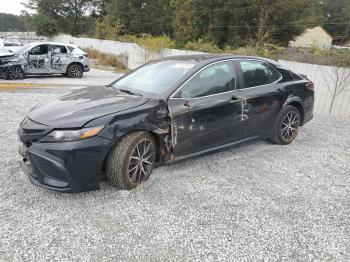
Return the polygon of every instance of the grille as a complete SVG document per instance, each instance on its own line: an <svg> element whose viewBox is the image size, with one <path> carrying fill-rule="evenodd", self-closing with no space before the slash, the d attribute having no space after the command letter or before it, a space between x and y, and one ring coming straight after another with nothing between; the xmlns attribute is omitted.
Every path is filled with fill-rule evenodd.
<svg viewBox="0 0 350 262"><path fill-rule="evenodd" d="M38 168L43 176L46 176L57 180L64 181L66 182L62 176L62 172L55 164L50 161L46 159L32 154L32 156L31 157L35 164Z"/></svg>

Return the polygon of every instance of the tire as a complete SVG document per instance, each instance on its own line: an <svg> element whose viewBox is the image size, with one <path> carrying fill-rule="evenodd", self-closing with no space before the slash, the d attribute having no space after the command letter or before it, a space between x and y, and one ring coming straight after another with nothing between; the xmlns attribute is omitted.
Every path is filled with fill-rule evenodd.
<svg viewBox="0 0 350 262"><path fill-rule="evenodd" d="M66 73L69 78L81 78L83 77L83 73L84 71L82 66L78 64L73 64L69 65L67 69L67 73Z"/></svg>
<svg viewBox="0 0 350 262"><path fill-rule="evenodd" d="M25 78L25 74L23 70L20 66L12 66L10 67L9 67L6 73L6 79L11 80L18 80L23 79Z"/></svg>
<svg viewBox="0 0 350 262"><path fill-rule="evenodd" d="M279 114L276 121L273 133L273 135L269 140L274 143L282 145L287 145L293 142L297 135L299 130L300 126L301 119L299 110L295 107L291 105L287 105Z"/></svg>
<svg viewBox="0 0 350 262"><path fill-rule="evenodd" d="M112 185L120 189L124 189L128 190L136 188L140 184L148 179L155 165L156 153L156 142L153 136L146 132L136 132L127 135L120 140L112 149L107 156L106 169L106 174L107 178Z"/></svg>

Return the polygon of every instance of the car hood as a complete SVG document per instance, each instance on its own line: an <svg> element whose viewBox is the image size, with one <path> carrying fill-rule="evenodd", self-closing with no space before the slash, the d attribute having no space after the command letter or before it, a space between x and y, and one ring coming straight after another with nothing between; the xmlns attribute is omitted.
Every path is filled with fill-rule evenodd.
<svg viewBox="0 0 350 262"><path fill-rule="evenodd" d="M7 58L15 56L14 55L14 54L5 50L0 50L0 58Z"/></svg>
<svg viewBox="0 0 350 262"><path fill-rule="evenodd" d="M35 107L29 112L28 117L36 122L56 128L76 128L84 126L88 122L94 119L107 115L123 111L129 109L134 108L146 103L149 100L140 96L133 95L112 89L111 87L90 87L88 88L80 89L73 92L58 99L42 104L40 104Z"/></svg>

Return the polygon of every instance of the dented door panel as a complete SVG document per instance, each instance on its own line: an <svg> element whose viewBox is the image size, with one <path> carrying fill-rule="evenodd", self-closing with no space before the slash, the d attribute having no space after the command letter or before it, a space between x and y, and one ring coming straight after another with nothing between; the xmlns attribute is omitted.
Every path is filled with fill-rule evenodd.
<svg viewBox="0 0 350 262"><path fill-rule="evenodd" d="M210 148L226 144L244 138L245 134L242 129L241 110L241 100L232 100L233 91L226 93L195 99L185 100L187 99L170 99L168 106L171 118L172 134L173 147L175 156L182 156Z"/></svg>
<svg viewBox="0 0 350 262"><path fill-rule="evenodd" d="M267 134L272 131L273 125L283 103L287 98L288 94L284 90L284 84L270 84L272 85L261 86L252 88L242 89L236 91L237 96L241 97L243 101L242 105L243 105L242 111L243 113L243 117L246 121L245 128L249 135Z"/></svg>

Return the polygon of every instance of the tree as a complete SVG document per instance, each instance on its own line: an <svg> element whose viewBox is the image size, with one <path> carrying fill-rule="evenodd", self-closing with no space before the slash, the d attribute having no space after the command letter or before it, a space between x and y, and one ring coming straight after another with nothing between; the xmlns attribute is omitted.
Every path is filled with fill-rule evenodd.
<svg viewBox="0 0 350 262"><path fill-rule="evenodd" d="M0 31L4 32L11 31L26 31L26 27L23 20L22 20L20 16L18 16L10 14L0 13Z"/></svg>
<svg viewBox="0 0 350 262"><path fill-rule="evenodd" d="M33 16L33 24L36 29L36 33L39 35L47 36L51 37L55 35L59 32L59 26L56 20L55 19L45 15L40 14Z"/></svg>
<svg viewBox="0 0 350 262"><path fill-rule="evenodd" d="M344 66L348 64L349 61L347 61L347 56L343 56L341 53L337 53L339 54L334 55L333 60L334 67L333 65L330 70L323 70L322 72L322 76L326 84L328 89L332 96L331 102L329 110L329 114L331 114L334 106L334 104L336 97L343 93L347 88L350 88L350 69L348 68L344 68Z"/></svg>
<svg viewBox="0 0 350 262"><path fill-rule="evenodd" d="M332 34L335 37L343 38L350 37L350 0L327 0L324 6L324 10L325 16L324 21L326 30Z"/></svg>
<svg viewBox="0 0 350 262"><path fill-rule="evenodd" d="M47 33L52 32L67 32L76 35L82 34L88 32L90 28L85 25L96 23L87 17L88 14L93 12L96 8L96 0L30 0L25 6L30 9L34 10L36 13L33 17L34 24L37 32L42 32ZM42 22L50 22L51 29L55 26L55 30L47 30L44 29L45 24L42 24Z"/></svg>
<svg viewBox="0 0 350 262"><path fill-rule="evenodd" d="M202 12L201 0L171 0L170 5L173 10L173 20L174 36L178 46L183 46L189 41L195 41L202 37L202 33L201 29L204 25L204 21L202 18L203 10Z"/></svg>

